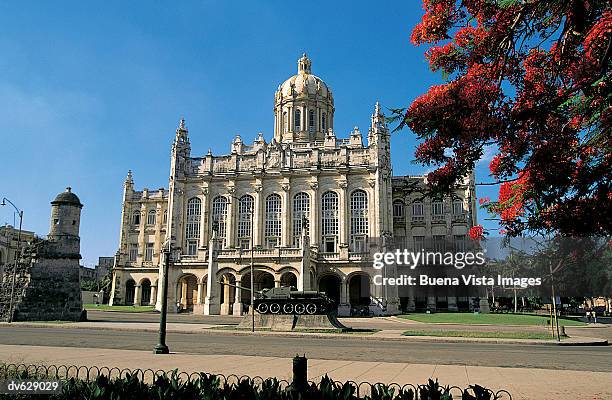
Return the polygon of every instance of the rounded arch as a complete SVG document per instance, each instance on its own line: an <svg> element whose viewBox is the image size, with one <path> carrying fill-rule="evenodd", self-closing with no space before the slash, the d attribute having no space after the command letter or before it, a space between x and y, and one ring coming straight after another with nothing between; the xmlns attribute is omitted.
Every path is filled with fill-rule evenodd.
<svg viewBox="0 0 612 400"><path fill-rule="evenodd" d="M142 306L146 306L150 305L152 299L151 298L151 282L148 278L144 278L140 280L141 292L141 296L140 305Z"/></svg>
<svg viewBox="0 0 612 400"><path fill-rule="evenodd" d="M128 305L134 305L135 295L135 288L136 284L134 280L135 279L128 279L125 284L125 304Z"/></svg>
<svg viewBox="0 0 612 400"><path fill-rule="evenodd" d="M220 297L220 302L222 306L222 314L228 313L227 314L231 315L233 310L232 309L236 293L236 289L235 285L237 284L236 277L233 270L226 268L219 274L219 280L220 290L219 289Z"/></svg>
<svg viewBox="0 0 612 400"><path fill-rule="evenodd" d="M405 204L404 200L400 198L395 198L392 203L393 211L393 217L396 219L400 219L404 217L405 215Z"/></svg>
<svg viewBox="0 0 612 400"><path fill-rule="evenodd" d="M292 271L286 271L281 274L280 279L280 286L283 287L293 287L297 288L297 274Z"/></svg>
<svg viewBox="0 0 612 400"><path fill-rule="evenodd" d="M220 278L221 278L226 275L231 275L235 280L236 275L238 274L236 270L232 268L228 267L224 267L217 271L217 277Z"/></svg>
<svg viewBox="0 0 612 400"><path fill-rule="evenodd" d="M268 273L272 275L273 275L277 272L274 269L268 266L264 265L254 265L253 267L255 271L255 274L257 274L257 271L267 272ZM243 276L246 274L250 273L250 268L252 268L248 265L239 270L238 273L239 274Z"/></svg>
<svg viewBox="0 0 612 400"><path fill-rule="evenodd" d="M186 273L181 276L177 281L176 294L177 303L179 303L182 308L186 310L192 310L195 302L197 298L197 278L194 274Z"/></svg>
<svg viewBox="0 0 612 400"><path fill-rule="evenodd" d="M154 209L150 210L149 210L147 214L147 225L155 225L156 221L156 210Z"/></svg>
<svg viewBox="0 0 612 400"><path fill-rule="evenodd" d="M319 279L318 286L318 290L325 293L328 297L336 302L338 305L340 302L342 280L340 276L334 273L328 273L323 275Z"/></svg>
<svg viewBox="0 0 612 400"><path fill-rule="evenodd" d="M274 288L274 275L270 272L266 270L255 269L254 274L254 278L253 282L255 291L260 291L267 288ZM250 271L244 272L241 277L241 286L250 289L251 281L251 275ZM250 292L247 290L241 290L241 302L244 304L250 304Z"/></svg>
<svg viewBox="0 0 612 400"><path fill-rule="evenodd" d="M140 225L141 216L141 212L138 210L137 210L132 213L132 224L135 225Z"/></svg>
<svg viewBox="0 0 612 400"><path fill-rule="evenodd" d="M348 275L347 277L349 300L351 307L361 307L368 306L371 302L370 277L368 274L361 272L355 272Z"/></svg>

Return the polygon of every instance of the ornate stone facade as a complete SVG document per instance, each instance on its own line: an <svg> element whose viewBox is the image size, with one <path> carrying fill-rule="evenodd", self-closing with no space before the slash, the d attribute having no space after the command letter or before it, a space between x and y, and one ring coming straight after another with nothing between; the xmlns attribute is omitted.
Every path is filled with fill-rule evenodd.
<svg viewBox="0 0 612 400"><path fill-rule="evenodd" d="M169 275L169 303L175 311L177 304L196 313L241 315L249 302L249 292L220 284L219 280L250 288L251 242L255 267L255 289L289 284L302 290L322 290L339 302L339 315L346 315L358 308L368 308L375 314L395 314L401 309L397 288L384 290L372 283L372 255L385 249L385 240L393 235L410 239L417 235L431 235L438 231L438 223L413 224L408 215L403 224L393 214L394 200L411 201L411 194L406 191L405 181L417 181L423 184L424 177L392 177L390 154L390 133L379 105L375 105L366 139L356 127L347 138L339 139L333 131L334 103L331 90L321 79L311 74L311 61L304 55L298 62L298 73L280 85L275 96L274 138L268 143L260 132L253 144L246 144L239 135L232 141L229 155L213 155L210 150L202 157L192 156L189 133L184 120L180 121L172 148L169 189L135 191L131 171L125 179L120 244L115 260L112 304L155 304L159 310L160 300L157 289L162 263L161 249L170 241L178 253L174 258ZM473 218L473 182L469 180L455 191L464 204L462 223L455 225L451 217L445 216L445 234L465 235Z"/></svg>

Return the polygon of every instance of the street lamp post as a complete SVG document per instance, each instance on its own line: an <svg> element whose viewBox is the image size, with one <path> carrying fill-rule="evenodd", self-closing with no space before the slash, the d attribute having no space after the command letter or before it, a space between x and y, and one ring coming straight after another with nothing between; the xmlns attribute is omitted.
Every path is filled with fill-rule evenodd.
<svg viewBox="0 0 612 400"><path fill-rule="evenodd" d="M170 245L167 246L169 247L164 250L164 260L162 285L161 308L160 320L159 335L159 342L154 349L154 354L169 354L169 349L166 343L166 330L167 308L168 284L168 277L170 260L171 254Z"/></svg>
<svg viewBox="0 0 612 400"><path fill-rule="evenodd" d="M16 274L18 260L20 256L20 245L22 228L23 214L23 210L19 210L10 200L4 197L2 201L1 206L5 206L7 202L14 207L17 212L19 216L19 226L17 244L17 253L15 254L15 258L13 267L12 276L11 293L9 305L8 323L11 323L13 320L14 292L15 288Z"/></svg>
<svg viewBox="0 0 612 400"><path fill-rule="evenodd" d="M250 293L251 305L250 310L252 322L252 332L255 332L255 321L254 298L254 241L253 237L254 237L253 233L254 225L253 226L254 218L254 212L253 205L251 205L250 212L250 218L251 232L250 239L250 275L251 273L250 286L251 291Z"/></svg>

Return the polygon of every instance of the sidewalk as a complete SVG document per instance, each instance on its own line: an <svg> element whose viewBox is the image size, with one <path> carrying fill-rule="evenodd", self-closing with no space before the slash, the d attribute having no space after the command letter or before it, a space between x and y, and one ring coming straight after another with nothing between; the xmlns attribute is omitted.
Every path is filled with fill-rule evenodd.
<svg viewBox="0 0 612 400"><path fill-rule="evenodd" d="M505 389L510 392L514 400L573 400L577 398L593 400L604 400L612 398L612 373L576 371L447 365L437 365L309 359L308 363L309 379L316 380L325 374L339 381L398 383L424 384L429 378L438 379L442 384L466 387L471 384L479 384L495 390ZM186 372L202 372L269 377L290 380L292 360L288 358L227 355L201 355L185 354L155 355L148 351L59 347L0 345L0 360L9 363L44 364L88 366L103 366L134 369L172 370L176 368Z"/></svg>
<svg viewBox="0 0 612 400"><path fill-rule="evenodd" d="M256 335L287 337L312 337L328 339L349 339L407 341L420 341L454 343L485 343L494 344L498 343L511 344L540 345L563 345L568 346L591 345L608 345L607 339L603 339L584 336L574 336L563 340L559 343L555 340L525 339L475 338L426 336L402 336L404 330L392 329L383 329L378 332L361 334L357 333L348 334L334 333L288 332L266 331L257 331ZM88 322L49 323L45 322L13 322L11 326L36 327L68 328L121 331L159 332L159 323L141 322L136 323L124 322ZM250 331L223 329L213 329L221 325L185 323L167 323L167 333L185 333L240 335L253 335ZM0 327L9 325L0 322Z"/></svg>

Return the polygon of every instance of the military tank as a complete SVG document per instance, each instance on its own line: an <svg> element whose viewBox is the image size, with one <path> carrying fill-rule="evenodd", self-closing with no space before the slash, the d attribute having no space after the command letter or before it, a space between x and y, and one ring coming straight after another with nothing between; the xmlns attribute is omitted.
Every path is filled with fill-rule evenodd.
<svg viewBox="0 0 612 400"><path fill-rule="evenodd" d="M275 287L277 288L264 289L256 294L254 301L255 310L260 314L310 315L323 314L328 314L334 311L335 303L322 292L314 291L299 291L293 287Z"/></svg>

